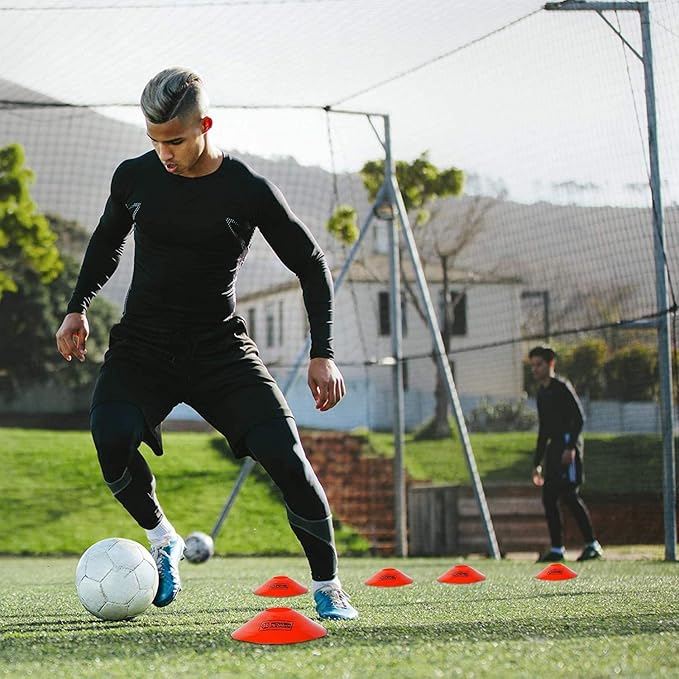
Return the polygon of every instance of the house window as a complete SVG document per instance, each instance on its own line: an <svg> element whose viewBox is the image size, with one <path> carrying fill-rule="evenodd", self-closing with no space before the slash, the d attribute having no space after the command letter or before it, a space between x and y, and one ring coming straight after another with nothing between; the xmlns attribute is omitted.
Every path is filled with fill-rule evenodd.
<svg viewBox="0 0 679 679"><path fill-rule="evenodd" d="M266 342L266 347L271 349L275 344L275 309L274 304L270 303L265 306L265 320Z"/></svg>
<svg viewBox="0 0 679 679"><path fill-rule="evenodd" d="M256 307L250 307L247 312L247 320L248 332L251 339L256 342Z"/></svg>
<svg viewBox="0 0 679 679"><path fill-rule="evenodd" d="M402 375L403 387L404 391L408 391L409 387L409 373L408 369L409 365L408 360L402 360Z"/></svg>
<svg viewBox="0 0 679 679"><path fill-rule="evenodd" d="M451 333L455 336L467 336L467 298L465 292L451 291L451 298L452 313L451 318Z"/></svg>
<svg viewBox="0 0 679 679"><path fill-rule="evenodd" d="M284 338L284 324L283 320L284 312L284 303L281 299L278 304L278 340L279 346L283 346Z"/></svg>
<svg viewBox="0 0 679 679"><path fill-rule="evenodd" d="M305 341L309 337L310 329L308 318L308 314L305 305L302 303L301 309L302 313L302 321L301 325L302 329L302 336Z"/></svg>
<svg viewBox="0 0 679 679"><path fill-rule="evenodd" d="M465 291L450 291L448 301L447 309L450 332L452 336L467 336L467 297ZM440 306L441 312L441 322L443 325L443 308L441 302ZM441 292L440 300L444 294Z"/></svg>
<svg viewBox="0 0 679 679"><path fill-rule="evenodd" d="M379 332L380 336L386 336L390 335L390 321L389 298L389 292L380 291L378 294L379 314Z"/></svg>
<svg viewBox="0 0 679 679"><path fill-rule="evenodd" d="M388 336L391 334L390 315L390 296L388 291L380 291L378 294L379 331L379 336ZM402 297L401 302L401 317L402 331L403 337L407 335L407 302Z"/></svg>

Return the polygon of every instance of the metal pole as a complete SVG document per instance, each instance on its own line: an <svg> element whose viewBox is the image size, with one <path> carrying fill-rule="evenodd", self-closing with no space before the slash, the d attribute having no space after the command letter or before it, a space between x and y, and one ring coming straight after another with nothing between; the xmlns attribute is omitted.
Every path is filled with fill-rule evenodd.
<svg viewBox="0 0 679 679"><path fill-rule="evenodd" d="M661 424L663 447L663 494L665 537L665 560L675 561L677 536L676 517L676 472L674 438L674 411L671 363L671 341L668 317L669 302L667 273L665 259L665 239L660 175L651 34L650 29L650 15L648 2L627 3L613 2L578 2L570 0L562 3L546 3L545 10L592 10L598 12L607 10L639 12L641 25L642 49L641 59L644 69L650 172L649 182L651 191L654 234L654 248L656 283L656 303L658 314L658 347ZM637 52L630 48L638 58Z"/></svg>
<svg viewBox="0 0 679 679"><path fill-rule="evenodd" d="M674 412L671 361L671 341L667 310L669 309L668 284L665 256L665 243L657 135L657 128L650 20L648 3L641 3L640 12L645 83L650 169L650 184L652 197L655 253L656 291L658 318L658 342L660 389L661 423L663 443L663 485L665 540L665 560L675 561L677 536L676 521L676 476L674 438Z"/></svg>
<svg viewBox="0 0 679 679"><path fill-rule="evenodd" d="M429 291L401 193L394 177L392 175L392 197L396 205L404 237L414 269L418 287L425 310L438 364L457 425L462 444L474 494L487 538L489 555L499 560L501 556L485 495L476 464L457 392Z"/></svg>
<svg viewBox="0 0 679 679"><path fill-rule="evenodd" d="M378 192L375 202L364 221L359 232L359 236L353 246L340 272L334 282L334 290L335 294L339 291L372 221L374 214L374 208L383 201L387 191L383 185ZM232 507L239 492L256 463L254 459L248 457L243 465L236 481L210 534L215 540ZM297 356L292 368L288 374L286 381L281 390L285 396L293 384L298 373L310 350L311 341L309 337Z"/></svg>
<svg viewBox="0 0 679 679"><path fill-rule="evenodd" d="M393 216L395 212L395 203L392 190L388 192L391 218L387 220L389 239L390 307L392 355L395 360L392 369L393 420L394 453L393 468L395 531L395 551L397 556L408 556L406 490L404 455L405 408L404 403L402 361L402 321L398 232ZM389 115L384 115L385 144L385 161L384 186L392 187L394 175L394 161L391 153L390 122Z"/></svg>

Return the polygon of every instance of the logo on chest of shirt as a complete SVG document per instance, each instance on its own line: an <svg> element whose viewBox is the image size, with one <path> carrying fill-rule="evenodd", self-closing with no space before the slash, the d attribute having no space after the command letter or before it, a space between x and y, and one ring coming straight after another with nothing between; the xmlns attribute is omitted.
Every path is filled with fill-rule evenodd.
<svg viewBox="0 0 679 679"><path fill-rule="evenodd" d="M253 230L247 221L244 224L231 217L226 217L224 220L225 225L243 249L248 249Z"/></svg>

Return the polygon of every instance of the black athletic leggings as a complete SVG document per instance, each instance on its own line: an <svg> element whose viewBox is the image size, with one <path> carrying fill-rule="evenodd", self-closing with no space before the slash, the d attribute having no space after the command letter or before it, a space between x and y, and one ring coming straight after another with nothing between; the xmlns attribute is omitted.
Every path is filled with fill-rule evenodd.
<svg viewBox="0 0 679 679"><path fill-rule="evenodd" d="M579 488L576 484L553 482L547 481L543 487L542 498L552 546L557 547L563 546L563 533L559 497L563 500L568 507L576 521L586 543L594 542L593 529L589 513L585 504L579 494Z"/></svg>
<svg viewBox="0 0 679 679"><path fill-rule="evenodd" d="M245 442L251 456L263 466L282 493L291 527L301 544L308 559L313 580L331 580L337 574L337 560L330 508L324 491L305 455L294 420L288 417L277 417L253 427L247 435ZM113 401L101 403L92 410L90 421L92 433L104 479L116 498L143 529L151 529L158 525L163 515L155 493L155 479L144 457L138 450L143 438L146 424L142 413L136 405L128 402Z"/></svg>

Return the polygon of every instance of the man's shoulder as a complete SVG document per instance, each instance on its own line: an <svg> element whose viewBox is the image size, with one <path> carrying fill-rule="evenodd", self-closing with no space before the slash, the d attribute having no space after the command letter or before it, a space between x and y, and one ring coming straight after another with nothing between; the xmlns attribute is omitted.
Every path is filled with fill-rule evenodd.
<svg viewBox="0 0 679 679"><path fill-rule="evenodd" d="M572 386L567 379L557 374L558 375L552 375L549 381L546 385L541 385L538 389L538 395L546 395L550 393L553 394L565 390L572 390Z"/></svg>
<svg viewBox="0 0 679 679"><path fill-rule="evenodd" d="M567 392L568 393L577 399L578 397L575 388L571 382L565 377L557 375L552 379L552 383L555 389L563 393Z"/></svg>
<svg viewBox="0 0 679 679"><path fill-rule="evenodd" d="M264 177L257 172L245 161L224 151L224 159L222 169L231 179L238 179L245 182L249 182L255 185L266 181Z"/></svg>
<svg viewBox="0 0 679 679"><path fill-rule="evenodd" d="M116 169L114 175L114 179L122 180L133 177L140 172L144 172L157 166L157 154L153 150L136 157L126 159L121 162Z"/></svg>

